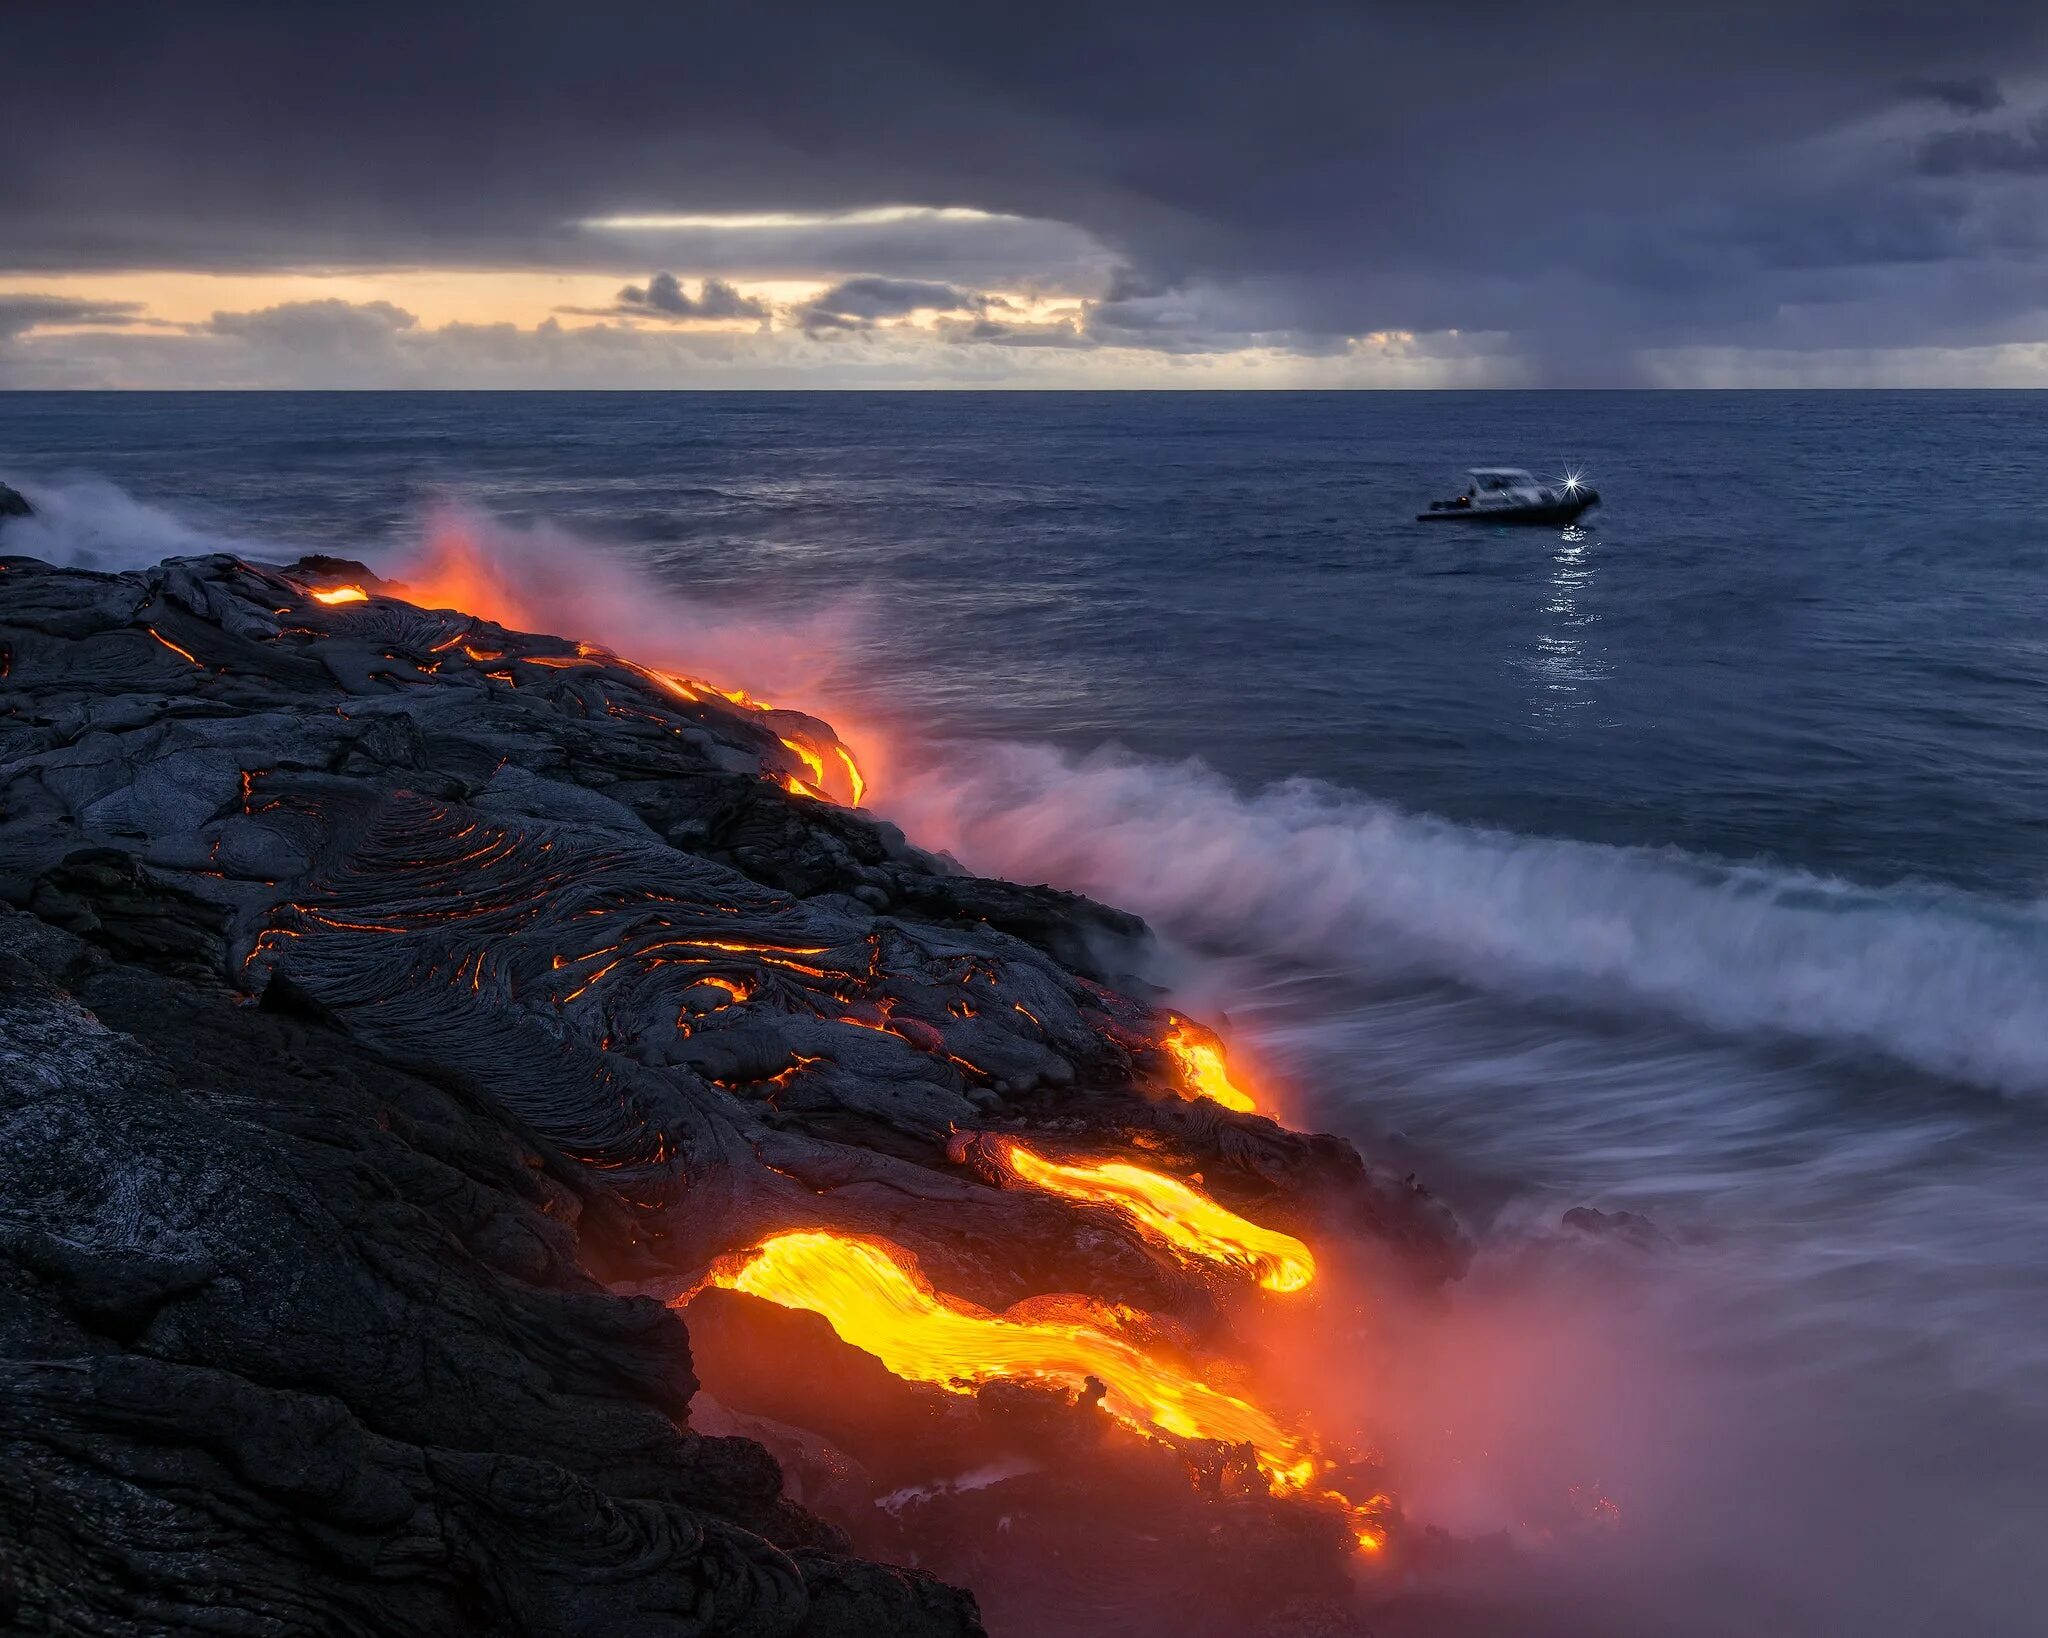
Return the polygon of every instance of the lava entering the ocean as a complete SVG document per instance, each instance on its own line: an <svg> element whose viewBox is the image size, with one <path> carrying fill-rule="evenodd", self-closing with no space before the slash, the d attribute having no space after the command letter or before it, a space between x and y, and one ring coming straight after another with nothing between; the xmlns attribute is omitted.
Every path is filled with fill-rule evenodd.
<svg viewBox="0 0 2048 1638"><path fill-rule="evenodd" d="M1160 1043L1179 1069L1191 1096L1204 1096L1229 1109L1242 1113L1257 1112L1257 1102L1231 1080L1221 1040L1213 1033L1179 1015L1169 1014L1169 1032Z"/></svg>
<svg viewBox="0 0 2048 1638"><path fill-rule="evenodd" d="M1035 1383L1092 1398L1124 1427L1178 1449L1194 1472L1212 1472L1220 1448L1241 1492L1308 1501L1342 1515L1362 1550L1380 1549L1393 1505L1380 1495L1354 1502L1332 1483L1339 1464L1314 1438L1190 1362L1148 1316L1080 1293L1037 1298L996 1313L936 1291L907 1252L888 1242L816 1227L777 1235L718 1263L708 1283L823 1318L844 1343L872 1354L895 1376L965 1395L996 1381ZM706 1044L707 1084L757 1105L827 1058L790 1046L786 1057L719 1046L715 1013L754 1002L757 1013L815 1017L895 1036L987 1083L995 1076L948 1049L943 1033L883 993L865 994L835 945L729 937L668 910L555 951L544 983L557 1013L604 1013L600 1053L607 1056L641 986L651 985L664 1038ZM822 721L682 672L639 663L593 643L499 637L466 624L435 645L435 663L503 665L487 677L609 703L611 714L699 722L736 711L758 735L763 777L794 796L860 805L869 788L856 757ZM1317 1279L1317 1259L1302 1240L1243 1218L1190 1181L1118 1158L1060 1158L993 1135L983 1140L1007 1183L1119 1214L1191 1270L1220 1269L1277 1295L1305 1293ZM251 961L305 934L436 934L454 920L521 918L541 896L561 891L565 866L530 855L513 835L469 819L469 830L425 838L441 887L417 913L373 914L383 894L368 891L363 915L336 898L291 905L291 915L259 936ZM443 537L392 591L424 605L526 628L549 623L548 611L493 571L474 542ZM1115 1039L1137 1049L1155 1040L1181 1096L1255 1114L1256 1100L1232 1078L1221 1039L1188 1017L1150 1014ZM594 1164L661 1164L671 1152L665 1128L643 1143L636 1112L621 1101L621 1116L577 1140ZM468 950L446 967L451 982L482 993L485 954ZM309 590L324 605L368 601L360 585ZM422 851L421 823L390 842L407 868ZM955 998L949 1017L974 1019L974 1002ZM1045 1034L1039 1015L1017 1000L1011 1008ZM509 986L517 973L492 967L493 982ZM649 697L650 685L684 709Z"/></svg>
<svg viewBox="0 0 2048 1638"><path fill-rule="evenodd" d="M1102 1387L1101 1406L1133 1429L1157 1436L1249 1447L1273 1494L1311 1498L1341 1508L1361 1549L1375 1551L1383 1544L1385 1497L1355 1502L1318 1483L1331 1464L1259 1406L1211 1386L1187 1367L1159 1356L1125 1334L1118 1314L1087 1298L1042 1299L996 1314L937 1293L904 1252L883 1242L825 1231L795 1231L772 1236L737 1264L714 1272L710 1284L823 1316L841 1340L874 1355L895 1375L965 1394L993 1380L1035 1381L1086 1392L1091 1379Z"/></svg>
<svg viewBox="0 0 2048 1638"><path fill-rule="evenodd" d="M1013 1140L998 1140L998 1150L1006 1170L1022 1183L1075 1200L1118 1209L1185 1258L1216 1263L1252 1274L1262 1288L1281 1294L1303 1291L1315 1277L1315 1260L1307 1245L1294 1237L1248 1221L1182 1180L1126 1162L1063 1163L1042 1157Z"/></svg>

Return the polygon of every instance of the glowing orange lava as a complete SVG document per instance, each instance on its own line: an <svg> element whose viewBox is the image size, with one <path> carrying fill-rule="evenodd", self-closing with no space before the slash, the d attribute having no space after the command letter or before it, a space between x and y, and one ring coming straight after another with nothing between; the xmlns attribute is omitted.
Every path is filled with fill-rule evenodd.
<svg viewBox="0 0 2048 1638"><path fill-rule="evenodd" d="M1362 1550L1380 1549L1391 1503L1379 1495L1357 1503L1328 1486L1333 1464L1325 1450L1253 1402L1216 1386L1175 1351L1148 1341L1142 1316L1078 1295L1038 1298L998 1314L937 1292L903 1250L884 1242L826 1231L780 1233L714 1271L711 1283L823 1317L846 1343L873 1354L896 1375L964 1395L996 1379L1036 1382L1078 1391L1101 1384L1100 1408L1140 1433L1164 1440L1211 1441L1249 1452L1273 1495L1302 1497L1342 1512ZM1003 1160L1018 1183L1120 1211L1179 1255L1241 1271L1272 1292L1301 1292L1316 1278L1316 1259L1300 1240L1241 1218L1187 1182L1127 1162L1057 1162L1010 1142ZM629 672L689 704L758 713L763 775L796 795L861 805L869 787L853 754L815 720L685 675L641 665L581 642L574 655L516 656L538 668L527 680L546 687L548 671L587 665ZM402 593L427 608L454 609L520 629L542 628L550 613L503 579L473 540L441 537ZM578 1001L622 965L715 963L719 952L745 953L759 963L828 981L848 975L795 958L832 956L831 948L676 936L620 955L618 944L554 960L554 969L577 968L557 1005ZM1184 1018L1170 1015L1161 1048L1173 1059L1187 1095L1250 1113L1254 1100L1231 1080L1220 1039ZM765 1101L823 1059L795 1053L776 1074L721 1085ZM309 924L394 935L416 930L409 921L350 920L299 904L292 909ZM506 659L471 627L434 645L437 654L456 646L473 663ZM692 979L741 1005L755 994L752 983L704 972ZM885 1005L877 1022L848 1014L843 1021L922 1043L908 1019L894 1024ZM309 593L324 606L368 601L364 587L343 585ZM303 933L277 926L260 934L244 965ZM438 918L496 913L495 899L431 912ZM489 837L454 862L472 863L510 840ZM477 954L474 973L458 965L453 978L479 989L484 956ZM950 1061L972 1077L988 1078L974 1063L948 1052ZM677 1014L676 1029L689 1033L694 1003ZM152 630L155 639L198 665L197 658ZM768 735L795 759L795 773L770 743ZM485 674L518 685L510 667ZM973 1003L961 1002L954 1016L975 1017ZM1037 1017L1019 1003L1014 1010L1043 1029ZM248 804L252 775L243 775L243 801Z"/></svg>
<svg viewBox="0 0 2048 1638"><path fill-rule="evenodd" d="M405 569L401 594L422 607L456 610L515 629L543 630L562 612L543 595L507 576L470 534L459 528L442 528L432 536L423 555ZM803 777L768 764L763 771L779 787L800 797L861 805L869 787L850 749L832 737L818 744L798 731L775 727L776 739L800 760ZM780 709L742 690L719 687L700 678L635 662L595 643L577 643L577 656L523 656L526 663L557 669L580 665L615 666L632 672L680 699L695 704L719 699L739 709L765 715ZM362 595L360 588L343 588L335 593L314 593L322 602L354 600ZM501 657L464 641L463 650L474 660Z"/></svg>
<svg viewBox="0 0 2048 1638"><path fill-rule="evenodd" d="M823 748L806 738L778 733L779 742L794 755L807 771L808 777L784 776L783 787L795 794L815 799L842 800L859 807L865 795L866 783L854 757L847 747L835 740ZM730 694L724 696L731 702L762 710L772 709L748 700L743 693L736 697ZM827 762L828 753L836 758L836 764Z"/></svg>
<svg viewBox="0 0 2048 1638"><path fill-rule="evenodd" d="M1307 1442L1292 1435L1262 1408L1207 1384L1189 1368L1156 1355L1118 1331L1115 1314L1083 1299L1066 1299L1063 1318L1011 1310L996 1314L935 1292L905 1253L885 1243L823 1231L799 1231L772 1236L734 1268L715 1274L711 1283L787 1307L820 1314L844 1342L875 1355L893 1374L964 1394L993 1379L1028 1380L1078 1390L1092 1377L1104 1386L1103 1408L1138 1431L1250 1447L1273 1493L1310 1495L1343 1509L1362 1549L1381 1546L1380 1497L1359 1505L1316 1485L1328 1465Z"/></svg>
<svg viewBox="0 0 2048 1638"><path fill-rule="evenodd" d="M1315 1260L1307 1245L1294 1237L1247 1221L1180 1179L1124 1162L1062 1163L1043 1158L1011 1140L1001 1144L1005 1164L1019 1181L1064 1197L1117 1208L1183 1256L1241 1269L1254 1275L1263 1288L1280 1294L1304 1290L1315 1277Z"/></svg>
<svg viewBox="0 0 2048 1638"><path fill-rule="evenodd" d="M785 747L793 752L811 772L811 783L821 788L824 784L825 768L822 756L806 744L786 736L778 736Z"/></svg>
<svg viewBox="0 0 2048 1638"><path fill-rule="evenodd" d="M1257 1111L1256 1102L1230 1079L1222 1043L1213 1033L1177 1015L1169 1014L1170 1030L1160 1044L1173 1059L1192 1096L1204 1096L1233 1111L1248 1113Z"/></svg>
<svg viewBox="0 0 2048 1638"><path fill-rule="evenodd" d="M867 785L853 755L843 743L832 747L845 768L848 778L852 805L856 807L863 806Z"/></svg>
<svg viewBox="0 0 2048 1638"><path fill-rule="evenodd" d="M147 627L148 634L165 648L175 653L189 663L198 666L202 664L192 652L165 637L153 627Z"/></svg>

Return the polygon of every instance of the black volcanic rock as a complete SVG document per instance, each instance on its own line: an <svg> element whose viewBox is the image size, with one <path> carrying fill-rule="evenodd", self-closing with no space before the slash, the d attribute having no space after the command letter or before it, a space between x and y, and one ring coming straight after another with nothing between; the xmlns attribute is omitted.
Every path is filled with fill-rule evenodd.
<svg viewBox="0 0 2048 1638"><path fill-rule="evenodd" d="M280 570L215 556L112 577L0 558L0 952L0 1463L0 1594L21 1630L99 1633L963 1633L979 1630L972 1599L924 1575L852 1557L842 1532L792 1504L758 1443L690 1431L690 1344L666 1300L691 1290L714 1258L798 1226L881 1236L911 1251L938 1287L993 1306L1063 1290L1146 1308L1197 1340L1231 1333L1216 1290L1117 1216L1012 1187L961 1159L960 1133L1000 1132L1146 1156L1281 1227L1364 1238L1424 1284L1458 1272L1464 1245L1442 1208L1339 1143L1183 1098L1157 1043L1165 1020L1119 978L1143 927L1075 896L964 877L863 813L790 793L829 728L657 677L604 652L390 599L362 565L323 558ZM1245 1517L1233 1530L1311 1547L1320 1528ZM341 580L372 594L328 607L309 594Z"/></svg>
<svg viewBox="0 0 2048 1638"><path fill-rule="evenodd" d="M0 483L0 520L34 515L35 509L24 496L4 483Z"/></svg>
<svg viewBox="0 0 2048 1638"><path fill-rule="evenodd" d="M585 1205L574 1175L526 1147L485 1107L308 1025L99 953L12 912L0 928L0 1430L0 1577L10 1632L454 1633L813 1633L845 1630L813 1619L814 1582L829 1613L854 1598L888 1613L884 1629L947 1634L978 1630L971 1603L926 1578L846 1559L833 1532L779 1500L780 1474L757 1446L687 1431L693 1377L683 1327L657 1302L611 1296L578 1269L575 1227Z"/></svg>

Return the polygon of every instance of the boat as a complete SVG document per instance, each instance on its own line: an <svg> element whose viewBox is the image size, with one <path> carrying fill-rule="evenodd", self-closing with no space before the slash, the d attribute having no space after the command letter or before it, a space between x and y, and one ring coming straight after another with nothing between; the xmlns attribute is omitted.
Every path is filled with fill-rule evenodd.
<svg viewBox="0 0 2048 1638"><path fill-rule="evenodd" d="M1570 524L1601 498L1575 473L1554 484L1543 484L1522 468L1478 468L1469 470L1467 487L1452 500L1432 502L1428 511L1416 515L1419 522L1460 521L1505 524Z"/></svg>

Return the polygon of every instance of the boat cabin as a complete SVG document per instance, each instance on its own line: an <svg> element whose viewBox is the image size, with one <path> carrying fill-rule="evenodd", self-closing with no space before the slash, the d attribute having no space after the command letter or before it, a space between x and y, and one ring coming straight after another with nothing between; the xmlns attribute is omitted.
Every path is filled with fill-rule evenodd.
<svg viewBox="0 0 2048 1638"><path fill-rule="evenodd" d="M1542 487L1528 471L1521 469L1499 468L1470 469L1468 475L1470 481L1464 493L1475 498L1492 495L1504 496L1519 491L1536 491Z"/></svg>

